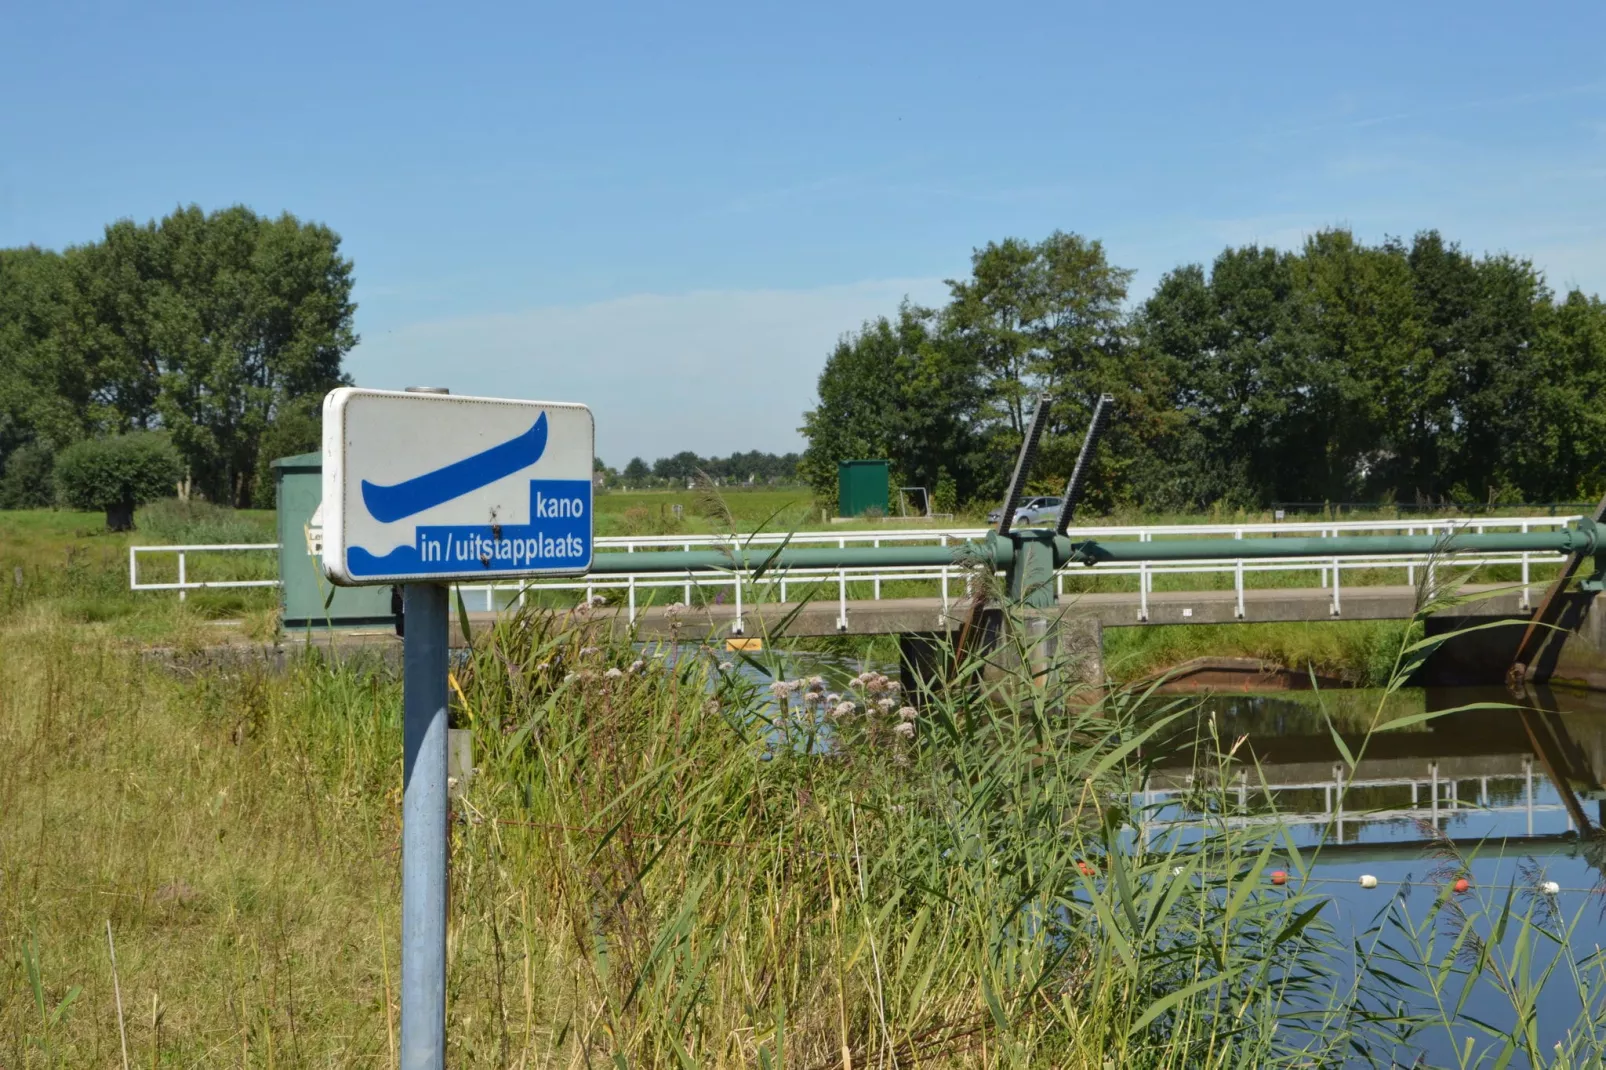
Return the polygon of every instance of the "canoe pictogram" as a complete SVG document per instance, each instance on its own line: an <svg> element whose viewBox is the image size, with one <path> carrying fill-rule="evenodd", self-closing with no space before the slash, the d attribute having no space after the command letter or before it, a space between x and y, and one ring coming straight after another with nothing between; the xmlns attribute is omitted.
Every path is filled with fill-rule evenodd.
<svg viewBox="0 0 1606 1070"><path fill-rule="evenodd" d="M380 485L365 480L361 482L362 498L368 511L378 522L389 523L406 518L486 486L532 465L543 455L547 441L547 417L543 412L528 431L479 453L396 484Z"/></svg>

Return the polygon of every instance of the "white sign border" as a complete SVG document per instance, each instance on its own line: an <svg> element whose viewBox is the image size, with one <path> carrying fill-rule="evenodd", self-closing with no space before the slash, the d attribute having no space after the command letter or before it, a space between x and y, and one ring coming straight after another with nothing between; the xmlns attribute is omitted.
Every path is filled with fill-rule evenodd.
<svg viewBox="0 0 1606 1070"><path fill-rule="evenodd" d="M559 578L583 576L590 571L595 549L595 488L590 496L588 555L582 564L573 568L529 570L490 570L471 576L459 571L354 578L346 569L344 520L347 506L344 447L346 407L356 397L402 398L411 401L549 409L580 410L586 413L592 431L588 456L595 457L595 417L584 403L500 398L419 391L339 387L324 398L322 426L322 549L336 548L335 561L326 552L319 557L322 573L333 585L346 587L381 586L414 583L468 583L527 578Z"/></svg>

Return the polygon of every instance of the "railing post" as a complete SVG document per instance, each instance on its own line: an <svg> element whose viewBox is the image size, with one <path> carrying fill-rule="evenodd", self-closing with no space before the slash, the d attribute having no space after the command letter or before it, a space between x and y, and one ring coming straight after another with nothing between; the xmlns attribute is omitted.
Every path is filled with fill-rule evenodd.
<svg viewBox="0 0 1606 1070"><path fill-rule="evenodd" d="M1140 600L1139 615L1139 622L1145 622L1149 621L1148 602L1148 592L1149 584L1148 563L1144 561L1139 563Z"/></svg>
<svg viewBox="0 0 1606 1070"><path fill-rule="evenodd" d="M1344 793L1344 767L1340 764L1335 764L1334 769L1335 795L1335 808L1336 838L1338 844L1343 845L1343 815Z"/></svg>
<svg viewBox="0 0 1606 1070"><path fill-rule="evenodd" d="M839 632L845 632L848 627L846 600L846 574L845 569L839 569L839 616L836 623Z"/></svg>
<svg viewBox="0 0 1606 1070"><path fill-rule="evenodd" d="M683 602L689 609L692 599L692 582L689 571L688 576L683 588ZM689 542L684 545L684 549L689 552L692 548L692 544Z"/></svg>
<svg viewBox="0 0 1606 1070"><path fill-rule="evenodd" d="M740 575L734 575L733 579L735 590L735 619L733 627L733 634L740 635L745 634L745 626L743 618L743 593Z"/></svg>
<svg viewBox="0 0 1606 1070"><path fill-rule="evenodd" d="M636 578L633 573L627 579L628 603L628 621L632 626L635 622L636 616L636 591L635 584Z"/></svg>
<svg viewBox="0 0 1606 1070"><path fill-rule="evenodd" d="M1234 578L1235 596L1235 614L1237 619L1241 620L1245 617L1244 586L1244 559L1238 559L1235 563ZM1243 528L1239 528L1234 531L1234 539L1241 541L1244 536Z"/></svg>
<svg viewBox="0 0 1606 1070"><path fill-rule="evenodd" d="M1139 563L1140 600L1139 615L1140 622L1147 622L1149 618L1148 597L1152 584L1152 579L1147 561ZM1152 542L1152 532L1144 529L1139 531L1139 542Z"/></svg>
<svg viewBox="0 0 1606 1070"><path fill-rule="evenodd" d="M1519 608L1526 610L1531 608L1529 587L1530 583L1530 552L1524 551L1521 558L1522 586L1522 593ZM1529 524L1525 521L1521 526L1521 532L1525 534L1529 532Z"/></svg>
<svg viewBox="0 0 1606 1070"><path fill-rule="evenodd" d="M875 575L873 581L873 600L879 601L881 598L881 575L878 571ZM875 538L872 543L873 548L879 548L881 544L880 538Z"/></svg>
<svg viewBox="0 0 1606 1070"><path fill-rule="evenodd" d="M1525 783L1525 804L1527 823L1527 835L1533 835L1534 815L1534 803L1532 755L1524 755L1522 762L1522 766Z"/></svg>
<svg viewBox="0 0 1606 1070"><path fill-rule="evenodd" d="M179 599L182 603L187 600L187 591L184 586L187 582L186 573L186 555L184 551L178 551L178 581L180 585L179 592Z"/></svg>
<svg viewBox="0 0 1606 1070"><path fill-rule="evenodd" d="M1332 562L1332 592L1331 615L1336 617L1341 615L1340 594L1340 560L1335 557Z"/></svg>

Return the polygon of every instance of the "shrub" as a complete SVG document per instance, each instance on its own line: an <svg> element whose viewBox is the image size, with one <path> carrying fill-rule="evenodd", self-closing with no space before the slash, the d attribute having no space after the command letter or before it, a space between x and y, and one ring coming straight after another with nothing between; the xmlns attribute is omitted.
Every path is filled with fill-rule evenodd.
<svg viewBox="0 0 1606 1070"><path fill-rule="evenodd" d="M74 508L105 511L108 529L115 531L132 530L135 506L171 493L182 472L182 462L167 436L158 432L137 432L124 435L80 441L60 453L55 464L55 482L62 500Z"/></svg>
<svg viewBox="0 0 1606 1070"><path fill-rule="evenodd" d="M31 442L18 447L6 458L0 478L0 509L19 509L47 507L53 504L55 497L53 478L54 457L48 445L40 442Z"/></svg>

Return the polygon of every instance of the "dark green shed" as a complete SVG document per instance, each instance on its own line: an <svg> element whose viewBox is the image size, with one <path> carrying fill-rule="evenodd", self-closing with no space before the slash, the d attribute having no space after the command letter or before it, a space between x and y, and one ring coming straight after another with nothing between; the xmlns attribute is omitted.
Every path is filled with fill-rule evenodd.
<svg viewBox="0 0 1606 1070"><path fill-rule="evenodd" d="M886 516L889 504L889 462L885 460L848 460L838 462L838 514L845 517L862 516L873 509Z"/></svg>
<svg viewBox="0 0 1606 1070"><path fill-rule="evenodd" d="M322 498L321 451L276 459L271 465L275 477L281 589L282 626L288 631L327 627L394 626L390 586L336 588L323 575L315 551L321 550L321 518L316 517Z"/></svg>

